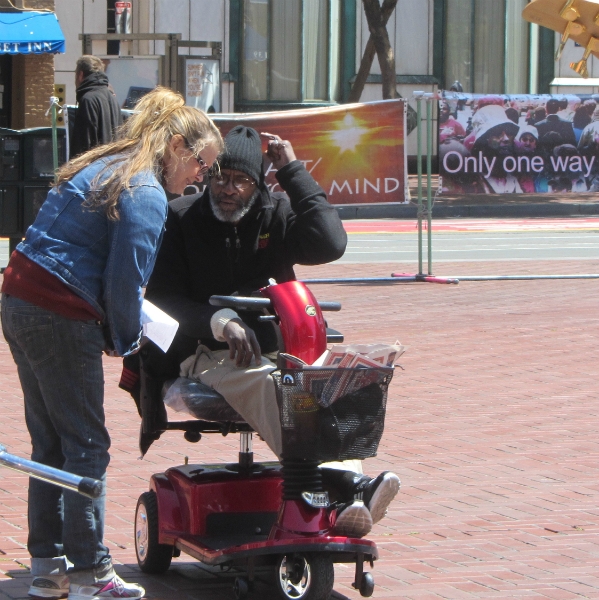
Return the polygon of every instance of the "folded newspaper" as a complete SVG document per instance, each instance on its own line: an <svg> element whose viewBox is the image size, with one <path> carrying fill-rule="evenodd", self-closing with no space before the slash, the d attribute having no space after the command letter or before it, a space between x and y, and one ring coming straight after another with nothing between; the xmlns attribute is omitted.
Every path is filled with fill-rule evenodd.
<svg viewBox="0 0 599 600"><path fill-rule="evenodd" d="M177 331L179 324L176 320L147 300L143 298L141 313L142 331L142 335L148 338L152 341L166 353L171 344Z"/></svg>
<svg viewBox="0 0 599 600"><path fill-rule="evenodd" d="M281 352L282 357L298 368L305 370L304 378L309 380L310 390L322 406L328 407L340 397L351 392L364 387L378 380L379 375L378 371L372 371L384 367L392 367L396 361L405 351L406 347L398 341L394 344L362 344L334 345L323 353L313 364L309 365L297 357ZM339 369L339 373L331 372L331 369ZM355 369L364 369L363 373L356 372Z"/></svg>
<svg viewBox="0 0 599 600"><path fill-rule="evenodd" d="M393 366L395 362L405 351L405 347L397 340L394 345L384 344L364 344L334 345L326 351L315 361L314 366L330 366L350 368L380 367L385 366L389 367Z"/></svg>

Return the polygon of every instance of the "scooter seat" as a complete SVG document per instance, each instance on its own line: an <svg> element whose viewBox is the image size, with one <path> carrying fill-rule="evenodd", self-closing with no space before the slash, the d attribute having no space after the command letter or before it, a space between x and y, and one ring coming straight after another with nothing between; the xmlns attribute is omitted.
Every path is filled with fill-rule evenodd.
<svg viewBox="0 0 599 600"><path fill-rule="evenodd" d="M228 404L223 396L207 385L195 380L183 377L168 381L163 386L162 395L164 399L168 396L167 404L176 410L185 412L198 419L206 421L237 423L245 423L244 419Z"/></svg>

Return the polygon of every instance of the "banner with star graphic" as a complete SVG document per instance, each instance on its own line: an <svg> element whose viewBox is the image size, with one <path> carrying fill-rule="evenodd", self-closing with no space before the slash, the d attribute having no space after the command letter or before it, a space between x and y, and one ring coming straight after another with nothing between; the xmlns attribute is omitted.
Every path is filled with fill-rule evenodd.
<svg viewBox="0 0 599 600"><path fill-rule="evenodd" d="M394 100L265 113L211 115L224 136L234 127L241 124L252 127L258 131L279 135L283 140L289 140L293 147L295 154L327 194L330 203L340 205L387 203L404 203L409 201L407 174L407 158L405 150L406 102L400 99ZM271 191L281 191L275 176L275 171L271 164L266 173L266 183Z"/></svg>

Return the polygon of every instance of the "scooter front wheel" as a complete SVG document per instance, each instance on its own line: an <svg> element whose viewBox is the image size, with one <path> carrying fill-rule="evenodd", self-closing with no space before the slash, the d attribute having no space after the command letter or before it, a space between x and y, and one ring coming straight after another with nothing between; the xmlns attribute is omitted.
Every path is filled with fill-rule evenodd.
<svg viewBox="0 0 599 600"><path fill-rule="evenodd" d="M291 554L281 556L277 562L276 569L276 583L280 598L287 600L293 599L310 600L328 600L333 589L334 577L334 566L330 555L323 553L309 553L305 554Z"/></svg>
<svg viewBox="0 0 599 600"><path fill-rule="evenodd" d="M168 545L158 543L158 534L159 530L157 500L155 492L151 491L141 494L137 504L135 520L135 546L138 565L143 572L151 574L160 574L165 572L170 566L173 554L173 547Z"/></svg>

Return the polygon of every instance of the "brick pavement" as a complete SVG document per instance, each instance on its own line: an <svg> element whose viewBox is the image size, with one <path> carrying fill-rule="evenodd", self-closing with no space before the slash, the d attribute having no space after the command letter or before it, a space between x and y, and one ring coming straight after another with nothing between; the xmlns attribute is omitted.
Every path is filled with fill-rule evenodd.
<svg viewBox="0 0 599 600"><path fill-rule="evenodd" d="M596 367L599 293L598 280L537 281L464 282L457 286L426 284L341 285L313 286L319 298L343 302L343 312L329 316L331 325L343 331L348 341L401 341L409 347L390 389L386 429L378 456L365 464L369 474L393 468L402 478L402 489L386 517L371 533L382 555L374 569L376 598L436 599L493 598L557 599L599 598L599 457ZM197 445L188 444L175 432L156 443L145 460L138 461L136 447L138 420L131 400L116 387L120 368L116 359L106 359L106 411L113 442L109 481L106 539L120 574L145 585L150 599L231 599L232 576L201 567L188 557L177 558L165 576L151 577L138 573L133 546L133 518L136 499L146 488L150 474L182 462L185 455L193 462L234 459L238 439L207 436ZM0 600L26 599L29 560L26 550L26 477L0 467ZM28 455L28 436L23 423L21 393L5 342L0 341L0 412L3 428L0 439L14 454ZM510 263L445 263L437 269L437 275L599 273L599 261L520 262ZM391 269L389 265L341 265L298 269L299 277L388 276L391 270L413 270L413 265L397 265ZM360 597L351 587L352 569L336 565L335 599ZM264 572L252 597L275 597ZM257 458L271 458L263 443L255 441Z"/></svg>

